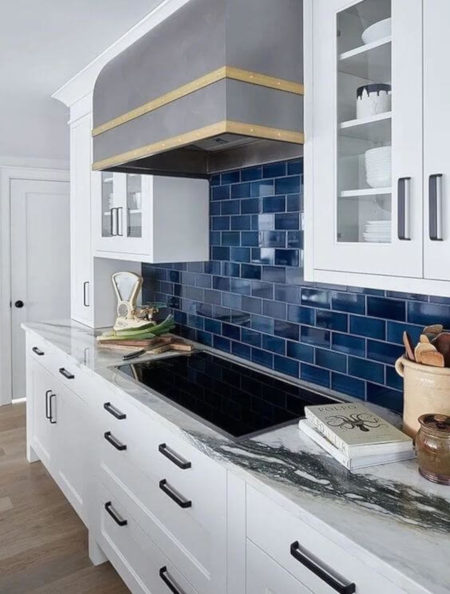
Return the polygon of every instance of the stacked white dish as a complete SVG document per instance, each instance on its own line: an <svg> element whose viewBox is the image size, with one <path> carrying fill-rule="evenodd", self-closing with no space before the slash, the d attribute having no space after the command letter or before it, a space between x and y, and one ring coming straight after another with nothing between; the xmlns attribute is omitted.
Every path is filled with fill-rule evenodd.
<svg viewBox="0 0 450 594"><path fill-rule="evenodd" d="M391 146L384 146L367 150L365 153L365 158L366 180L368 185L373 188L386 187L390 187L392 182L391 163Z"/></svg>
<svg viewBox="0 0 450 594"><path fill-rule="evenodd" d="M363 234L363 238L365 242L383 243L389 243L391 240L391 220L375 220L373 221L367 221L364 228Z"/></svg>

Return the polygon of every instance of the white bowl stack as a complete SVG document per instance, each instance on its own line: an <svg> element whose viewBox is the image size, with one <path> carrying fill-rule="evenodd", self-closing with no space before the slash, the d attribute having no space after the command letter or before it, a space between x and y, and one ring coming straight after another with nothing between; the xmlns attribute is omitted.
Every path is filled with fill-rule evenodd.
<svg viewBox="0 0 450 594"><path fill-rule="evenodd" d="M391 240L391 220L374 220L372 221L368 221L366 222L363 234L363 238L365 242L380 243L389 243Z"/></svg>
<svg viewBox="0 0 450 594"><path fill-rule="evenodd" d="M370 149L365 152L365 157L366 179L368 185L373 188L390 187L392 182L391 163L391 146L384 146Z"/></svg>

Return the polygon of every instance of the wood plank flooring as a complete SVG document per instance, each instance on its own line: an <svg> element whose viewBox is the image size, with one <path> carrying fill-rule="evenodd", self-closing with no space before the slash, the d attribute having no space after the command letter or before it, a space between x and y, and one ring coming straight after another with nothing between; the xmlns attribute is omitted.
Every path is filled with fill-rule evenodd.
<svg viewBox="0 0 450 594"><path fill-rule="evenodd" d="M107 563L94 567L88 558L87 539L87 530L40 461L29 465L25 456L25 404L21 403L0 407L0 594L125 594L129 591L111 565Z"/></svg>

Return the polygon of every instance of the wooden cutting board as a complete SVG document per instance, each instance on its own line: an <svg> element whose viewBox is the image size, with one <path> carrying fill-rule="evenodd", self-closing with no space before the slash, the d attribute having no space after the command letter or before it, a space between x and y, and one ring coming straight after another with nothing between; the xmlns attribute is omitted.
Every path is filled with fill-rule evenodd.
<svg viewBox="0 0 450 594"><path fill-rule="evenodd" d="M98 344L105 346L112 345L110 346L138 347L148 349L152 347L161 346L165 344L169 344L173 339L170 337L156 337L158 338L144 339L138 340L140 339L114 340L98 340Z"/></svg>

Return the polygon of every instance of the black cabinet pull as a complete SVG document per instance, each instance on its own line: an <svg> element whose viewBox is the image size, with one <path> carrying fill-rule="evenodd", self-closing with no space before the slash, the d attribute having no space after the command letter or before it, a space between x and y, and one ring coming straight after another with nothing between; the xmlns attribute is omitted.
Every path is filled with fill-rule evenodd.
<svg viewBox="0 0 450 594"><path fill-rule="evenodd" d="M84 307L89 307L89 303L88 294L89 281L85 281L83 284L83 303Z"/></svg>
<svg viewBox="0 0 450 594"><path fill-rule="evenodd" d="M50 420L51 418L49 406L49 394L53 393L52 392L52 390L47 390L45 394L45 415L46 419Z"/></svg>
<svg viewBox="0 0 450 594"><path fill-rule="evenodd" d="M290 545L290 552L293 557L332 588L341 594L352 594L356 591L356 587L354 583L350 583L325 565L319 563L317 559L300 546L299 542L296 541Z"/></svg>
<svg viewBox="0 0 450 594"><path fill-rule="evenodd" d="M173 488L169 486L166 479L162 479L159 483L160 489L166 494L182 508L188 508L192 506L192 502L185 499L176 492Z"/></svg>
<svg viewBox="0 0 450 594"><path fill-rule="evenodd" d="M104 507L107 512L113 519L118 525L122 527L127 525L128 524L127 520L123 519L114 509L112 506L112 502L110 501L106 503L105 503Z"/></svg>
<svg viewBox="0 0 450 594"><path fill-rule="evenodd" d="M68 371L63 367L59 369L60 374L61 374L67 379L74 379L75 377L72 373Z"/></svg>
<svg viewBox="0 0 450 594"><path fill-rule="evenodd" d="M433 174L429 176L429 238L433 241L443 241L442 216L442 180L443 174Z"/></svg>
<svg viewBox="0 0 450 594"><path fill-rule="evenodd" d="M410 223L410 189L411 177L403 177L398 180L398 238L401 240L411 240Z"/></svg>
<svg viewBox="0 0 450 594"><path fill-rule="evenodd" d="M116 235L120 237L124 236L123 235L123 207L118 207L116 210L116 221L117 231Z"/></svg>
<svg viewBox="0 0 450 594"><path fill-rule="evenodd" d="M53 415L53 411L52 400L54 398L56 398L56 394L52 392L49 397L49 420L51 424L55 424L57 423L56 419Z"/></svg>
<svg viewBox="0 0 450 594"><path fill-rule="evenodd" d="M180 468L184 470L184 469L188 469L192 466L191 462L185 460L180 457L176 454L164 443L163 443L158 446L158 451Z"/></svg>
<svg viewBox="0 0 450 594"><path fill-rule="evenodd" d="M32 348L32 350L36 355L40 356L44 356L45 354L44 352L39 349L39 348L35 346L35 347Z"/></svg>
<svg viewBox="0 0 450 594"><path fill-rule="evenodd" d="M173 584L169 577L168 571L166 566L163 566L159 571L159 575L162 580L173 594L184 594L184 592Z"/></svg>
<svg viewBox="0 0 450 594"><path fill-rule="evenodd" d="M127 446L118 441L112 434L110 431L104 433L104 438L119 451L123 451L127 449Z"/></svg>
<svg viewBox="0 0 450 594"><path fill-rule="evenodd" d="M111 208L110 211L110 234L111 236L115 236L116 234L114 231L114 214L116 209L115 208Z"/></svg>
<svg viewBox="0 0 450 594"><path fill-rule="evenodd" d="M125 414L120 411L109 402L105 402L103 406L105 410L115 417L116 418L120 420L126 419L126 414Z"/></svg>

